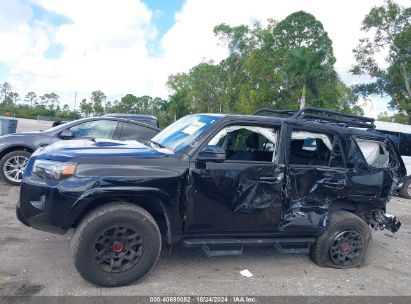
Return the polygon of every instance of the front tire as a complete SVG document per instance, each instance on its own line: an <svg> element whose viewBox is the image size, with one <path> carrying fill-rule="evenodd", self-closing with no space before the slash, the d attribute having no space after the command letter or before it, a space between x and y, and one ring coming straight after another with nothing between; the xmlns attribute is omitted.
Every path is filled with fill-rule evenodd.
<svg viewBox="0 0 411 304"><path fill-rule="evenodd" d="M98 208L85 217L77 228L72 239L72 247L74 263L76 268L84 279L96 285L105 287L124 286L135 282L144 277L154 266L158 260L161 249L161 238L160 231L153 217L145 210L138 206L126 203L111 203Z"/></svg>
<svg viewBox="0 0 411 304"><path fill-rule="evenodd" d="M314 262L320 266L325 267L338 268L342 269L347 268L351 268L364 266L366 262L371 236L371 231L368 225L359 217L349 212L343 211L331 212L329 218L329 224L326 232L319 236L311 251L311 257Z"/></svg>
<svg viewBox="0 0 411 304"><path fill-rule="evenodd" d="M31 155L31 153L27 151L21 150L17 150L19 151L14 151L7 154L0 160L0 173L3 179L8 183L12 185L20 185L22 180L25 167Z"/></svg>

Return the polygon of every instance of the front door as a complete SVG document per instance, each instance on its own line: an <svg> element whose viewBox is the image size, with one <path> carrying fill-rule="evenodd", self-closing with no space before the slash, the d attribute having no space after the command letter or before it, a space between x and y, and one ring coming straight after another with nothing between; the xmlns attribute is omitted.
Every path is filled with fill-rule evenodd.
<svg viewBox="0 0 411 304"><path fill-rule="evenodd" d="M284 166L277 163L276 159L280 127L229 126L223 129L210 140L208 145L216 145L224 148L226 152L226 160L222 162L205 161L199 161L194 158L190 164L189 184L187 196L185 230L187 234L198 234L272 232L278 231L281 213L284 179Z"/></svg>

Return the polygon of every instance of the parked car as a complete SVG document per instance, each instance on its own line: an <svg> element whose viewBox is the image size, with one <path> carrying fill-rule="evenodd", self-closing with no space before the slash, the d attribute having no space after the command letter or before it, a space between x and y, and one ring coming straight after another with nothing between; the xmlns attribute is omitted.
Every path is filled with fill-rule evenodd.
<svg viewBox="0 0 411 304"><path fill-rule="evenodd" d="M389 135L399 152L402 158L405 165L407 171L406 175L398 186L398 191L401 196L408 199L411 199L411 126L397 123L384 122L380 121L375 121L377 131Z"/></svg>
<svg viewBox="0 0 411 304"><path fill-rule="evenodd" d="M63 144L59 142L36 151L28 162L22 183L20 197L16 212L20 221L34 228L54 233L64 233L71 228L76 229L71 240L75 267L85 279L100 286L119 286L129 284L145 276L158 260L163 241L169 246L179 243L187 247L200 247L209 256L241 254L243 246L256 245L273 246L285 253L308 253L319 266L339 268L364 266L371 237L370 226L377 230L387 229L395 233L401 225L394 216L386 213L386 205L399 179L405 175L405 167L395 146L387 136L367 129L374 128L373 119L318 109L309 108L296 111L262 110L253 115L196 114L184 117L162 131L144 145L137 142L73 141ZM287 116L280 118L260 115L264 113Z"/></svg>
<svg viewBox="0 0 411 304"><path fill-rule="evenodd" d="M108 117L116 117L123 118L131 120L133 120L145 123L152 126L159 128L159 124L157 118L154 116L150 115L136 114L116 113L111 113L113 114L107 114L103 116Z"/></svg>
<svg viewBox="0 0 411 304"><path fill-rule="evenodd" d="M16 133L0 136L0 174L3 179L10 184L19 186L25 167L30 156L36 149L50 144L59 140L63 140L83 138L104 138L124 140L137 140L144 141L152 137L159 132L158 128L136 121L112 117L96 117L81 119L65 123L44 131Z"/></svg>

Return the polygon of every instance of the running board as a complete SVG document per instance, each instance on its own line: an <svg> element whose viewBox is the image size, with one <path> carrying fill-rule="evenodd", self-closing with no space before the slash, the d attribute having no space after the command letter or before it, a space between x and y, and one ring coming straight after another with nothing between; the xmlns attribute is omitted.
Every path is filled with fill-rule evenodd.
<svg viewBox="0 0 411 304"><path fill-rule="evenodd" d="M222 239L184 239L182 242L183 247L198 247L202 249L206 255L210 257L221 256L226 256L241 255L244 246L272 246L282 254L296 253L297 254L309 254L311 245L315 242L315 238L262 238L226 239ZM223 246L231 246L240 247L237 249L218 249Z"/></svg>

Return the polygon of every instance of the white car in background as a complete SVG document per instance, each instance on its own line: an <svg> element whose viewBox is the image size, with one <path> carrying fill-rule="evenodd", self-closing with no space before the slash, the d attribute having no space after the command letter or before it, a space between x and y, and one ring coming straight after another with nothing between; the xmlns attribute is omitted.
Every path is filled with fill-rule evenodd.
<svg viewBox="0 0 411 304"><path fill-rule="evenodd" d="M376 130L381 132L390 136L395 144L402 158L407 171L407 176L403 180L399 187L399 194L403 197L411 199L411 125L407 125L396 123L385 122L379 121L374 122L376 126Z"/></svg>

